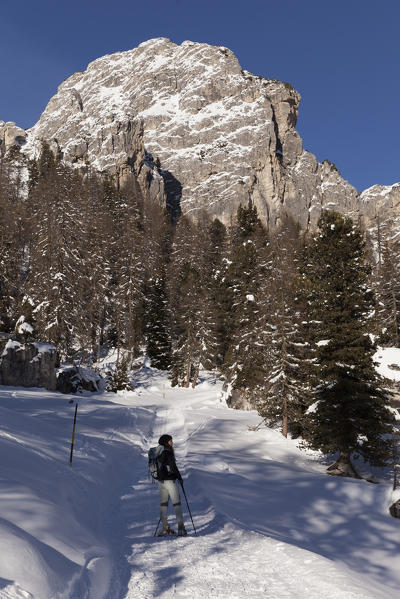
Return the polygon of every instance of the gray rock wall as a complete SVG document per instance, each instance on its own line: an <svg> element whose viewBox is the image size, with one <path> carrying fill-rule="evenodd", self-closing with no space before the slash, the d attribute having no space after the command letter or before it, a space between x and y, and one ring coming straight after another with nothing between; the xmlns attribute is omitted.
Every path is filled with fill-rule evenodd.
<svg viewBox="0 0 400 599"><path fill-rule="evenodd" d="M3 346L3 350L0 359L0 384L10 386L37 387L43 387L50 390L56 390L56 366L58 361L58 357L56 348L48 344L36 343L28 343L24 345L10 339Z"/></svg>
<svg viewBox="0 0 400 599"><path fill-rule="evenodd" d="M26 140L27 135L26 131L17 126L16 126L14 122L8 122L0 121L0 155L4 155L11 146L15 144L24 145Z"/></svg>

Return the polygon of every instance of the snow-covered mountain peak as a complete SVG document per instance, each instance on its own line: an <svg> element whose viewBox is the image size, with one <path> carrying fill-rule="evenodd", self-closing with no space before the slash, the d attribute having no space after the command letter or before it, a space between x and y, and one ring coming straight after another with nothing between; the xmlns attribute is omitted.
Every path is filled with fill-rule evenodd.
<svg viewBox="0 0 400 599"><path fill-rule="evenodd" d="M242 68L232 51L224 47L189 41L177 45L166 38L156 38L144 42L132 50L106 55L91 62L85 71L76 73L61 84L36 125L28 133L24 151L32 157L39 153L41 140L47 140L66 160L79 166L88 164L99 171L109 173L120 181L132 176L137 178L144 192L160 200L181 205L184 212L195 216L201 209L229 223L238 206L251 200L264 221L273 227L288 213L304 227L315 226L322 208L333 208L356 217L365 209L365 202L360 202L356 190L342 179L336 168L326 160L320 165L312 154L303 150L301 139L295 129L300 95L290 84L257 76ZM21 133L7 128L9 139Z"/></svg>
<svg viewBox="0 0 400 599"><path fill-rule="evenodd" d="M254 76L243 70L234 54L224 47L186 41L178 45L165 38L157 38L143 43L133 50L107 55L90 63L84 72L75 73L61 84L38 122L29 132L26 152L36 154L42 139L55 140L65 159L74 163L88 163L100 170L121 173L128 165L138 172L146 152L159 161L163 172L167 172L182 185L182 203L187 212L215 205L215 212L221 215L231 213L240 202L247 202L251 195L259 205L262 214L268 214L267 196L276 201L276 176L273 171L279 172L278 154L287 144L285 158L289 164L301 151L301 141L294 129L300 95L287 84ZM255 167L264 170L260 182L254 171ZM265 159L270 163L265 171Z"/></svg>

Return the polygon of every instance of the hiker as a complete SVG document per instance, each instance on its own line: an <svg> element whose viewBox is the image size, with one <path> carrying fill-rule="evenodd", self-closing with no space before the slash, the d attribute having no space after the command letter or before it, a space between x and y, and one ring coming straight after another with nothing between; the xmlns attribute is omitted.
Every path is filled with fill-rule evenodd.
<svg viewBox="0 0 400 599"><path fill-rule="evenodd" d="M160 437L158 444L164 448L158 458L160 466L158 476L158 486L160 493L160 516L163 528L161 535L165 536L176 533L169 527L167 519L169 499L171 499L174 508L178 526L178 536L184 536L187 534L183 520L182 508L177 480L182 483L182 478L176 463L174 453L172 436L165 434Z"/></svg>

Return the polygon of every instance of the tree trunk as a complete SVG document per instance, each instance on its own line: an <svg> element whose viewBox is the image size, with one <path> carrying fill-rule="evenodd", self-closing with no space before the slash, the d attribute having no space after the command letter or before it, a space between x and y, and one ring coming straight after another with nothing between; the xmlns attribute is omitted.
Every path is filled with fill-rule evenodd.
<svg viewBox="0 0 400 599"><path fill-rule="evenodd" d="M282 433L285 438L287 438L288 430L288 413L287 390L285 383L283 386L283 393L284 397L283 400L282 421L283 419ZM287 357L287 349L286 340L283 330L282 332L282 337L281 360L281 371L284 372L286 371L285 364ZM281 294L281 314L285 314L285 302L283 292L283 287L282 285Z"/></svg>
<svg viewBox="0 0 400 599"><path fill-rule="evenodd" d="M392 286L392 317L393 321L394 343L397 348L399 345L398 325L397 312L397 306L395 290L393 284Z"/></svg>
<svg viewBox="0 0 400 599"><path fill-rule="evenodd" d="M96 325L94 321L92 319L91 330L91 345L92 353L95 360L97 353L96 331Z"/></svg>
<svg viewBox="0 0 400 599"><path fill-rule="evenodd" d="M104 342L104 331L106 320L106 309L104 306L103 308L100 320L100 329L99 342L101 346Z"/></svg>
<svg viewBox="0 0 400 599"><path fill-rule="evenodd" d="M134 322L134 313L132 307L132 299L133 298L129 297L128 306L129 304L129 326L128 345L130 352L130 360L132 360L134 352L135 339L135 332L134 334L135 329Z"/></svg>
<svg viewBox="0 0 400 599"><path fill-rule="evenodd" d="M199 368L197 365L194 370L194 374L192 384L192 388L196 388L194 387L198 384L197 383L199 372Z"/></svg>
<svg viewBox="0 0 400 599"><path fill-rule="evenodd" d="M191 363L190 359L187 363L186 374L186 380L185 387L189 388L190 384L191 364Z"/></svg>
<svg viewBox="0 0 400 599"><path fill-rule="evenodd" d="M120 360L121 340L121 335L120 318L120 314L118 314L117 319L116 334L117 332L117 365L119 364Z"/></svg>
<svg viewBox="0 0 400 599"><path fill-rule="evenodd" d="M287 403L287 399L285 396L283 404L283 420L282 433L287 439L288 431L288 422Z"/></svg>
<svg viewBox="0 0 400 599"><path fill-rule="evenodd" d="M353 465L350 458L350 453L345 451L340 451L340 454L338 458L332 465L328 467L327 472L331 475L351 477L353 478L362 479L362 477L358 474Z"/></svg>

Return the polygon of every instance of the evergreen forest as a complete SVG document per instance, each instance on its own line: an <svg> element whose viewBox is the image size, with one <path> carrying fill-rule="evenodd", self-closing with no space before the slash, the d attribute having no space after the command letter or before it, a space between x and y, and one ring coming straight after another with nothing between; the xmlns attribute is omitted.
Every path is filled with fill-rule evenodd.
<svg viewBox="0 0 400 599"><path fill-rule="evenodd" d="M240 405L256 406L264 422L280 426L284 435L302 436L309 446L338 456L332 471L358 476L351 459L358 456L380 467L391 458L393 418L389 405L390 395L377 374L372 360L376 344L398 346L400 306L399 245L391 223L380 222L374 230L364 231L347 217L332 211L322 212L317 232L305 233L288 215L273 232L266 229L253 205L241 206L229 226L198 213L195 221L183 215L175 222L166 208L144 196L133 178L118 190L112 181L86 169L76 169L60 161L44 143L39 160L29 162L16 145L0 163L0 330L23 342L38 340L56 345L61 360L95 364L104 348L117 350L119 372L126 372L137 357L146 355L154 368L168 370L172 385L196 387L202 369L213 371L225 380L226 393Z"/></svg>

